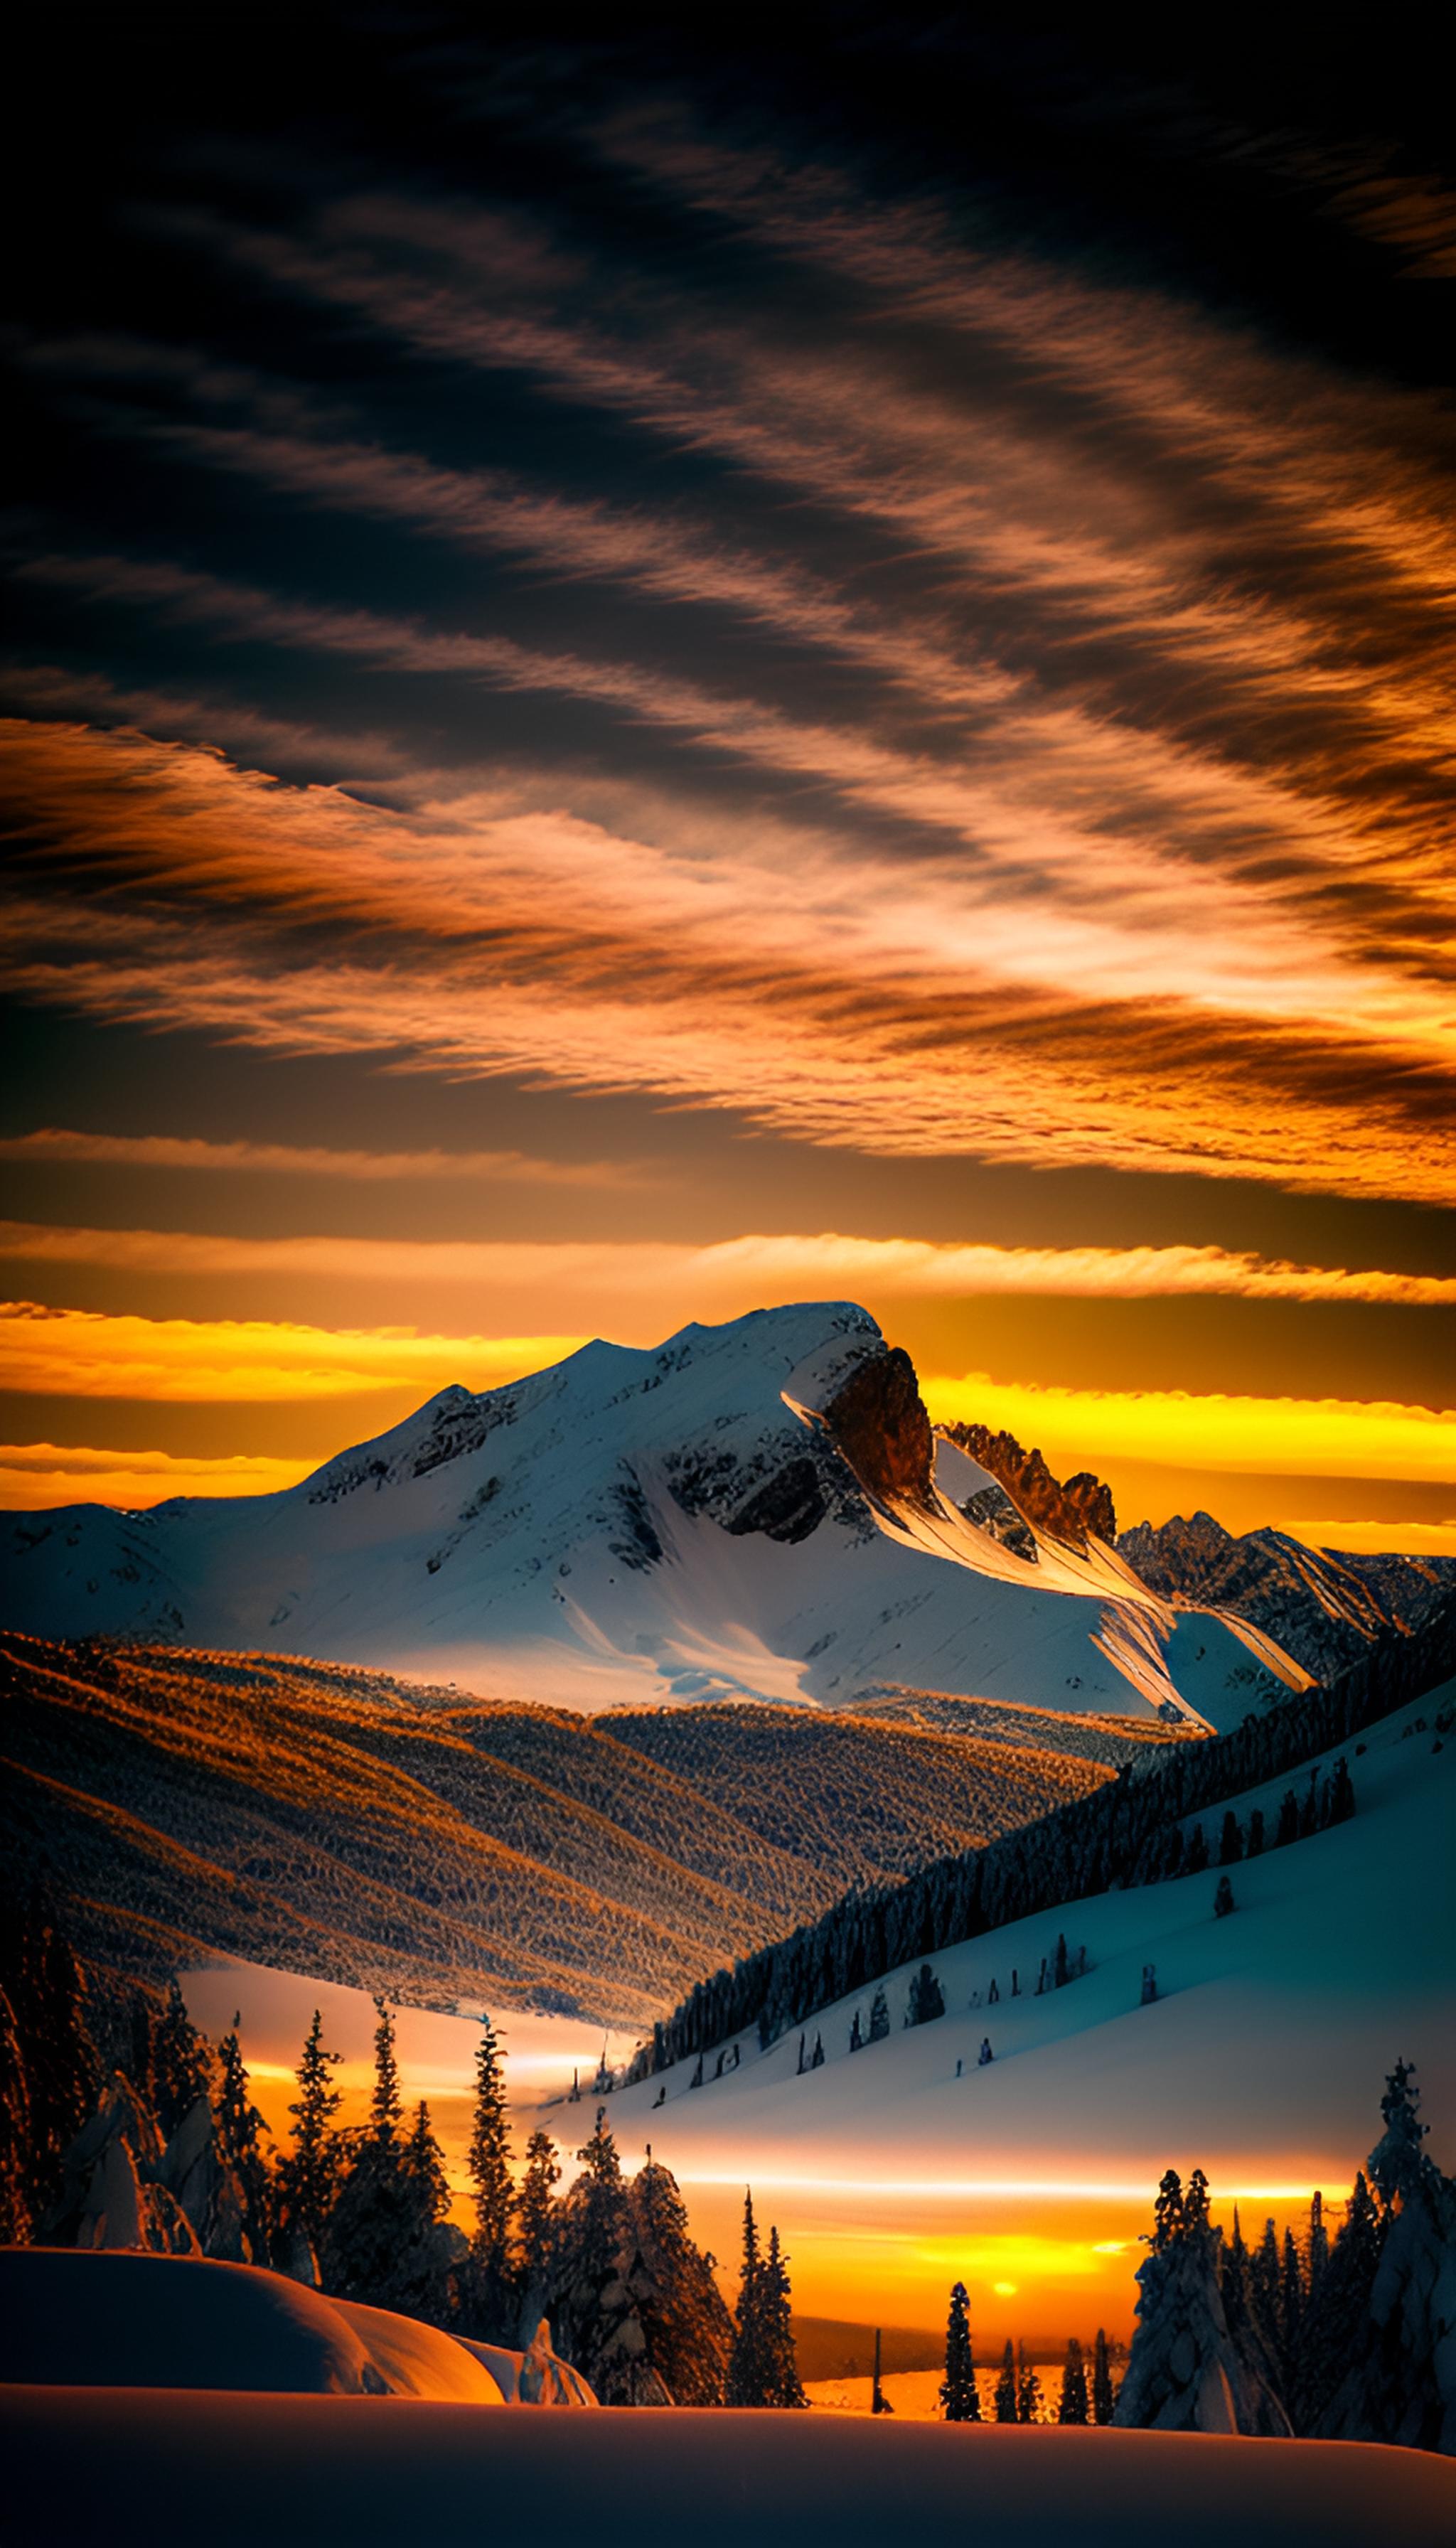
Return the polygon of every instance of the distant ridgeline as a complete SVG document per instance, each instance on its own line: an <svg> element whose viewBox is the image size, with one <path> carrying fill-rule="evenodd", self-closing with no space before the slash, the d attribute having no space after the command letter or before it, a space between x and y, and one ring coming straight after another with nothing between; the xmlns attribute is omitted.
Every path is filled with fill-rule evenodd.
<svg viewBox="0 0 1456 2548"><path fill-rule="evenodd" d="M1456 1673L1456 1610L1448 1609L1410 1636L1387 1632L1342 1675L1204 1742L1181 1744L1144 1769L1121 1771L1114 1781L986 1846L943 1858L894 1886L853 1890L822 1916L696 1985L632 2057L628 2084L756 2028L765 2046L817 2012L911 1960L1082 1897L1154 1882L1188 1871L1182 1826L1187 1818L1300 1767ZM1348 1811L1347 1782L1331 1777L1301 1813L1300 1834Z"/></svg>

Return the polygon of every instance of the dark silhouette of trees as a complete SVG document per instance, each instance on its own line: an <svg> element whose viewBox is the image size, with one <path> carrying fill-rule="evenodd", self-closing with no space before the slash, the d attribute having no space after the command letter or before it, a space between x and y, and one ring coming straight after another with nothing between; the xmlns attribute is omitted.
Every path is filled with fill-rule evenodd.
<svg viewBox="0 0 1456 2548"><path fill-rule="evenodd" d="M946 2421L980 2421L980 2412L974 2367L966 2286L957 2281L952 2289L946 2341L945 2376L939 2393Z"/></svg>
<svg viewBox="0 0 1456 2548"><path fill-rule="evenodd" d="M1075 2336L1068 2341L1058 2411L1058 2422L1064 2425L1087 2425L1089 2421L1089 2401L1087 2377L1081 2344Z"/></svg>

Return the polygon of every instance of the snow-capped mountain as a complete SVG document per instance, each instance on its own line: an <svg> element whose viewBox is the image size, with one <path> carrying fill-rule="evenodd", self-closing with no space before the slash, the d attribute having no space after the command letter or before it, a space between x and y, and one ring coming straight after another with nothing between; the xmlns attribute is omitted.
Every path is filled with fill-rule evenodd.
<svg viewBox="0 0 1456 2548"><path fill-rule="evenodd" d="M449 1387L390 1433L341 1453L293 1490L259 1499L177 1500L140 1514L84 1505L13 1518L7 1530L0 1614L9 1625L50 1638L120 1632L193 1646L321 1656L586 1709L650 1699L745 1696L846 1707L860 1694L918 1688L1068 1711L1152 1711L1216 1726L1242 1716L1275 1675L1297 1685L1304 1677L1258 1632L1211 1614L1179 1625L1169 1604L1092 1532L1012 1545L983 1522L998 1482L954 1445L934 1441L909 1359L853 1304L816 1304L757 1313L717 1328L691 1324L655 1351L592 1342L557 1366L484 1395Z"/></svg>
<svg viewBox="0 0 1456 2548"><path fill-rule="evenodd" d="M1187 1519L1178 1515L1155 1529L1145 1522L1123 1532L1115 1542L1119 1553L1148 1586L1185 1610L1200 1606L1227 1613L1231 1610L1273 1637L1318 1680L1326 1680L1359 1659L1377 1639L1393 1629L1410 1635L1456 1598L1456 1558L1320 1551L1277 1529L1264 1527L1235 1537L1205 1510Z"/></svg>

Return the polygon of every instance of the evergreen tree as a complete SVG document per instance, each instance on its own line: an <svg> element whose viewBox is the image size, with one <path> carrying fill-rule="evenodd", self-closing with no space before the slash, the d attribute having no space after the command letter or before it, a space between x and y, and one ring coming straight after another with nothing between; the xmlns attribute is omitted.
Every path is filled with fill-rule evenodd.
<svg viewBox="0 0 1456 2548"><path fill-rule="evenodd" d="M980 2413L974 2368L966 2287L958 2280L952 2289L946 2341L945 2372L940 2398L946 2420L979 2422Z"/></svg>
<svg viewBox="0 0 1456 2548"><path fill-rule="evenodd" d="M1332 2416L1337 2394L1350 2382L1368 2335L1371 2300L1384 2242L1384 2224L1363 2171L1357 2173L1343 2222L1330 2248L1316 2300L1314 2290L1292 2409L1299 2433L1318 2436L1332 2431L1338 2419Z"/></svg>
<svg viewBox="0 0 1456 2548"><path fill-rule="evenodd" d="M1265 1819L1262 1810L1256 1807L1251 1810L1249 1821L1246 1854L1251 1860L1263 1854L1265 1846Z"/></svg>
<svg viewBox="0 0 1456 2548"><path fill-rule="evenodd" d="M1105 2329L1098 2328L1095 2341L1092 2398L1093 2420L1099 2426L1106 2426L1114 2420L1115 2395Z"/></svg>
<svg viewBox="0 0 1456 2548"><path fill-rule="evenodd" d="M1228 1874L1224 1873L1220 1878L1216 1890L1214 1902L1214 1917L1221 1920L1235 1911L1235 1903L1231 1882Z"/></svg>
<svg viewBox="0 0 1456 2548"><path fill-rule="evenodd" d="M871 2001L868 2030L868 2039L871 2044L888 2037L890 2030L890 2020L887 2000L882 1985L875 1990Z"/></svg>
<svg viewBox="0 0 1456 2548"><path fill-rule="evenodd" d="M1016 2362L1012 2342L1008 2337L994 2396L994 2419L999 2425L1018 2422L1018 2386Z"/></svg>
<svg viewBox="0 0 1456 2548"><path fill-rule="evenodd" d="M29 2243L33 2219L27 2181L31 2135L31 2099L23 2051L11 2002L0 1988L0 2246Z"/></svg>
<svg viewBox="0 0 1456 2548"><path fill-rule="evenodd" d="M1058 2411L1058 2422L1064 2425L1087 2425L1089 2421L1089 2399L1085 2365L1079 2340L1073 2336L1068 2343Z"/></svg>
<svg viewBox="0 0 1456 2548"><path fill-rule="evenodd" d="M1152 2241L1154 2249L1161 2249L1169 2245L1176 2236L1181 2235L1183 2225L1183 2199L1181 2181L1177 2171L1168 2169L1160 2181L1154 2207L1154 2230Z"/></svg>
<svg viewBox="0 0 1456 2548"><path fill-rule="evenodd" d="M1250 2258L1248 2282L1252 2315L1262 2340L1272 2359L1279 2361L1283 2350L1282 2292L1282 2266L1275 2225L1272 2219L1267 2219L1260 2242Z"/></svg>
<svg viewBox="0 0 1456 2548"><path fill-rule="evenodd" d="M1356 1809L1356 1797L1346 1758L1342 1757L1335 1762L1331 1775L1326 1811L1327 1822L1336 1824L1352 1817Z"/></svg>
<svg viewBox="0 0 1456 2548"><path fill-rule="evenodd" d="M851 2053L862 2048L864 2041L860 2012L857 2008L853 2019L849 2047Z"/></svg>
<svg viewBox="0 0 1456 2548"><path fill-rule="evenodd" d="M791 2321L791 2293L786 2268L788 2259L781 2252L777 2228L771 2226L769 2245L761 2271L759 2308L766 2376L764 2405L777 2409L806 2409L808 2402L799 2379Z"/></svg>
<svg viewBox="0 0 1456 2548"><path fill-rule="evenodd" d="M734 2314L736 2325L730 2352L727 2385L727 2404L732 2407L756 2407L765 2404L768 2369L763 2333L762 2290L763 2262L750 2189L745 2198L742 2258L739 2295Z"/></svg>
<svg viewBox="0 0 1456 2548"><path fill-rule="evenodd" d="M648 2403L633 2375L645 2344L627 2280L633 2252L634 2225L630 2201L604 2106L597 2107L592 2133L577 2154L582 2170L559 2209L554 2224L554 2281L558 2297L552 2322L558 2324L562 2350L591 2383L603 2403Z"/></svg>
<svg viewBox="0 0 1456 2548"><path fill-rule="evenodd" d="M1420 2122L1413 2067L1399 2059L1388 2079L1381 2107L1385 2130L1368 2162L1368 2175L1381 2204L1381 2251L1353 2363L1320 2429L1331 2434L1456 2455L1456 2182L1446 2178L1421 2147L1428 2129Z"/></svg>
<svg viewBox="0 0 1456 2548"><path fill-rule="evenodd" d="M395 2024L386 1999L376 1995L374 2002L378 2021L375 2033L375 2078L371 2099L369 2132L372 2139L381 2144L392 2144L398 2138L403 2119L398 2063L395 2049L396 2036Z"/></svg>
<svg viewBox="0 0 1456 2548"><path fill-rule="evenodd" d="M1231 1807L1225 1811L1222 1825L1219 1856L1220 1865L1226 1866L1240 1861L1243 1855L1243 1840L1237 1817Z"/></svg>
<svg viewBox="0 0 1456 2548"><path fill-rule="evenodd" d="M179 1982L173 1976L153 2044L153 2095L156 2114L165 2140L170 2138L196 2100L209 2094L213 2069L206 2045L190 2021Z"/></svg>
<svg viewBox="0 0 1456 2548"><path fill-rule="evenodd" d="M945 2016L945 2001L943 1989L930 1963L924 1961L912 1979L905 2023L912 2028Z"/></svg>
<svg viewBox="0 0 1456 2548"><path fill-rule="evenodd" d="M1284 1847L1300 1838L1300 1810L1298 1797L1293 1789L1288 1789L1282 1798L1275 1835L1275 1847Z"/></svg>
<svg viewBox="0 0 1456 2548"><path fill-rule="evenodd" d="M503 2077L499 2043L488 2016L475 2054L476 2083L471 2135L467 2162L474 2197L476 2225L468 2261L457 2282L462 2315L477 2339L507 2343L514 2337L519 2310L519 2292L511 2254L512 2218L515 2207Z"/></svg>
<svg viewBox="0 0 1456 2548"><path fill-rule="evenodd" d="M1017 2385L1017 2422L1033 2424L1041 2421L1042 2386L1037 2370L1026 2361L1023 2349L1020 2355Z"/></svg>
<svg viewBox="0 0 1456 2548"><path fill-rule="evenodd" d="M80 1963L45 1898L37 1893L22 1916L11 1906L0 1942L0 1981L11 2009L18 2046L23 2047L27 2138L18 2157L18 2173L25 2204L34 2221L40 2221L62 2194L65 2152L96 2109L105 2071L88 2020L85 1977ZM12 2080L12 2096L19 2096L18 2080Z"/></svg>
<svg viewBox="0 0 1456 2548"><path fill-rule="evenodd" d="M215 2110L218 2151L224 2163L233 2171L242 2207L242 2233L253 2264L268 2262L271 2193L262 2138L265 2128L261 2113L251 2104L248 2073L242 2059L238 2033L239 2015L235 2013L231 2028L219 2045L219 2081Z"/></svg>
<svg viewBox="0 0 1456 2548"><path fill-rule="evenodd" d="M1300 2357L1305 2306L1305 2289L1301 2259L1291 2230L1286 2229L1282 2251L1280 2293L1280 2347L1278 2365L1282 2378L1282 2396L1293 2395Z"/></svg>
<svg viewBox="0 0 1456 2548"><path fill-rule="evenodd" d="M1138 2272L1138 2321L1129 2368L1117 2402L1113 2422L1121 2426L1286 2435L1291 2427L1271 2382L1267 2357L1245 2329L1241 2339L1228 2322L1224 2300L1221 2232L1210 2223L1207 2179L1197 2168L1181 2198L1172 2170L1161 2181L1149 2253Z"/></svg>
<svg viewBox="0 0 1456 2548"><path fill-rule="evenodd" d="M1317 2189L1312 2196L1308 2240L1308 2281L1307 2308L1310 2313L1319 2313L1329 2256L1328 2234L1323 2217L1322 2194Z"/></svg>
<svg viewBox="0 0 1456 2548"><path fill-rule="evenodd" d="M647 2343L648 2357L679 2407L722 2407L735 2326L717 2286L711 2258L701 2253L689 2233L686 2210L672 2172L653 2159L650 2151L631 2188L636 2245L629 2282Z"/></svg>
<svg viewBox="0 0 1456 2548"><path fill-rule="evenodd" d="M341 2093L332 2085L331 2070L343 2057L321 2047L321 2014L316 2010L296 2074L301 2095L288 2107L295 2124L292 2151L281 2161L278 2173L281 2208L285 2224L317 2252L321 2248L340 2180L344 2152L332 2123L341 2103Z"/></svg>
<svg viewBox="0 0 1456 2548"><path fill-rule="evenodd" d="M553 2189L562 2177L555 2144L545 2131L537 2130L529 2137L518 2206L519 2271L528 2309L533 2296L543 2296L552 2271Z"/></svg>
<svg viewBox="0 0 1456 2548"><path fill-rule="evenodd" d="M1069 1977L1069 1964L1067 1949L1064 1934L1058 1934L1054 1956L1053 1968L1053 1985L1057 1988L1063 1987Z"/></svg>

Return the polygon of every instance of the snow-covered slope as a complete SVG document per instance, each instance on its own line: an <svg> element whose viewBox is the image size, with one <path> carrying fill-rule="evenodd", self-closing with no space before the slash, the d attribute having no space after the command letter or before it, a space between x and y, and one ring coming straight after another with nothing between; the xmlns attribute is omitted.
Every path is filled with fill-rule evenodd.
<svg viewBox="0 0 1456 2548"><path fill-rule="evenodd" d="M589 1710L617 1701L744 1696L846 1706L860 1689L892 1684L1071 1711L1159 1710L1220 1725L1246 1712L1253 1693L1248 1655L1223 1623L1206 1619L1176 1687L1161 1657L1172 1613L1106 1545L1045 1543L1030 1563L960 1511L987 1476L951 1445L940 1448L940 1489L931 1483L932 1440L910 1366L859 1308L821 1304L764 1312L716 1328L691 1325L655 1352L593 1342L558 1366L483 1396L450 1387L389 1434L341 1453L296 1489L259 1499L178 1500L141 1514L85 1505L12 1518L5 1531L0 1619L44 1637L123 1632L193 1646L331 1657Z"/></svg>
<svg viewBox="0 0 1456 2548"><path fill-rule="evenodd" d="M1456 1558L1353 1554L1310 1547L1287 1533L1269 1527L1234 1536L1206 1511L1196 1511L1190 1520L1178 1515L1155 1529L1144 1522L1120 1534L1117 1553L1153 1589L1181 1608L1241 1619L1249 1629L1265 1633L1320 1681L1329 1680L1362 1656L1390 1628L1411 1634L1456 1599Z"/></svg>
<svg viewBox="0 0 1456 2548"><path fill-rule="evenodd" d="M966 2187L983 2180L1155 2182L1164 2165L1202 2163L1224 2185L1278 2177L1343 2189L1370 2143L1380 2082L1398 2052L1417 2062L1439 2161L1456 2157L1456 1990L1450 1944L1456 1933L1456 1740L1434 1728L1456 1703L1456 1681L1397 1710L1348 1747L1358 1805L1353 1819L1231 1867L1235 1913L1213 1918L1217 1869L1061 1906L934 1955L948 2014L918 2028L903 2027L913 1964L886 1977L891 2034L850 2053L852 2021L868 2016L868 1988L812 2016L808 2034L823 2036L825 2065L798 2076L797 2029L763 2052L745 2036L740 2066L689 2094L689 2061L612 2096L612 2127L629 2154L649 2137L686 2186L725 2172L733 2183L898 2182ZM1088 1973L1039 1998L1029 1988L1059 1933L1088 1956ZM1273 1830L1282 1793L1303 1774L1231 1800L1242 1818L1258 1803ZM1142 1970L1155 1965L1157 2000L1140 2004ZM983 2037L995 2058L977 2065ZM1010 1998L1014 1967L1024 1995Z"/></svg>

